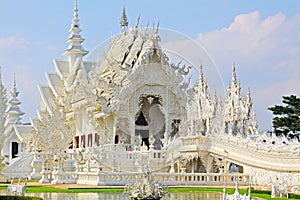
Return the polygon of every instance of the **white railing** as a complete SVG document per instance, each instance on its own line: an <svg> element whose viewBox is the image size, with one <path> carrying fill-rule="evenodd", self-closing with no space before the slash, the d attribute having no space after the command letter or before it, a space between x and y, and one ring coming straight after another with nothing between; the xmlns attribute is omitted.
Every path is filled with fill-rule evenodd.
<svg viewBox="0 0 300 200"><path fill-rule="evenodd" d="M250 181L249 175L245 174L227 174L205 173L153 173L154 180L161 184L172 186L223 186L225 182L227 186L234 186L236 182L235 181L237 176L239 183L239 185L244 186L248 186ZM124 185L128 183L133 183L137 179L142 179L144 173L133 173L129 172L125 173L120 172L116 173L110 172L94 173L88 172L90 173L79 172L81 173L77 173L77 183L80 184L106 185Z"/></svg>

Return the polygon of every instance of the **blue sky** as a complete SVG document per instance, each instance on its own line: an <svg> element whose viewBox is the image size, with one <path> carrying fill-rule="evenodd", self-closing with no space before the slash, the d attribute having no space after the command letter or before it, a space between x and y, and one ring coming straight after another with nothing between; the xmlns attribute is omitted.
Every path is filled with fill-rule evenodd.
<svg viewBox="0 0 300 200"><path fill-rule="evenodd" d="M300 3L296 0L252 0L246 1L226 0L218 1L214 0L192 1L160 1L156 0L150 1L137 0L123 1L113 1L79 0L79 17L82 30L82 35L86 40L84 44L85 49L91 51L100 43L120 32L119 20L123 6L125 5L130 24L134 25L139 15L141 15L141 26L146 26L148 20L150 24L160 22L160 27L172 30L194 40L206 49L221 74L225 87L229 84L232 62L236 62L237 74L242 86L244 95L250 87L257 116L261 129L270 129L272 115L266 108L272 105L281 103L281 95L293 94L300 95ZM66 40L72 19L74 0L45 0L41 1L33 0L0 0L0 66L2 66L2 79L9 91L11 89L13 73L17 75L17 86L20 93L19 99L23 102L21 108L26 114L23 121L28 121L29 117L34 116L39 105L37 85L46 83L44 73L55 71L51 60L64 57L60 55L67 47ZM178 47L180 43L175 41L168 46ZM191 52L190 57L198 56Z"/></svg>

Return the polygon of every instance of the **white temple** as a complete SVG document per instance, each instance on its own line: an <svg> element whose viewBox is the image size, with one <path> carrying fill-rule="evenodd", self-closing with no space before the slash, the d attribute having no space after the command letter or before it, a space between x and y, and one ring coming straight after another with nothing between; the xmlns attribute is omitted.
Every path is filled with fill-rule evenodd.
<svg viewBox="0 0 300 200"><path fill-rule="evenodd" d="M272 183L291 188L297 191L300 181L300 141L260 133L252 106L250 91L244 96L236 76L235 65L232 69L232 78L227 90L226 99L221 99L215 94L211 94L201 66L197 83L191 87L188 77L192 67L171 62L161 48L158 27L141 28L137 25L129 28L124 8L120 22L123 31L112 39L109 47L97 62L84 61L88 52L83 47L83 40L79 23L77 3L75 3L73 18L67 41L69 45L63 53L65 60L54 60L54 72L46 73L47 84L38 86L40 97L40 107L38 111L38 117L31 120L31 125L21 125L20 120L21 113L15 81L6 112L7 117L1 137L2 143L1 155L6 158L6 166L2 173L8 177L29 177L33 179L39 179L41 183L76 183L100 185L123 185L133 181L133 177L143 172L146 168L150 168L156 180L171 185L223 185L225 179L228 185L235 184L234 177L238 176L240 185L268 186ZM18 144L17 154L15 148Z"/></svg>

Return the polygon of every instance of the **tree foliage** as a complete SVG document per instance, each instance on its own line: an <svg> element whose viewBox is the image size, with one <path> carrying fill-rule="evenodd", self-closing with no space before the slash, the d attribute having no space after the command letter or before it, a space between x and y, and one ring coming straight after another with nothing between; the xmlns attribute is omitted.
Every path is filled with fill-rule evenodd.
<svg viewBox="0 0 300 200"><path fill-rule="evenodd" d="M283 96L283 100L281 101L286 105L277 105L268 108L275 116L272 121L274 130L275 130L276 135L288 135L292 137L299 134L300 132L300 98L294 95L289 95L291 96Z"/></svg>

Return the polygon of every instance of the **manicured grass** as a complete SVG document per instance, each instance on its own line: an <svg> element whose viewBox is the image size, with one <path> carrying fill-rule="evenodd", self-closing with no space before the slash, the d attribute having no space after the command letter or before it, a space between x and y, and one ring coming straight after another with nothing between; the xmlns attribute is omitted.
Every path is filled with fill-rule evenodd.
<svg viewBox="0 0 300 200"><path fill-rule="evenodd" d="M289 195L290 198L271 198L271 192L269 191L253 190L252 188L251 192L251 196L256 197L257 197L268 200L293 200L300 199L300 195L292 194ZM169 188L169 190L167 191L174 192L219 192L219 193L223 192L223 189L221 188ZM239 192L241 194L247 194L248 196L248 189L240 189ZM229 194L233 194L235 190L235 189L228 188L226 191Z"/></svg>

